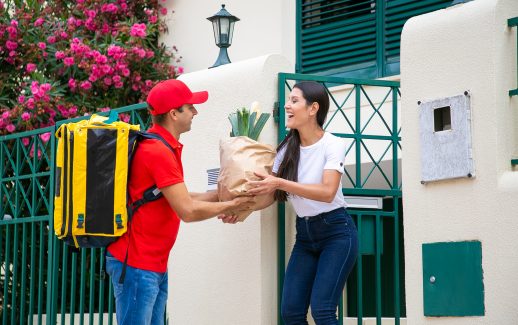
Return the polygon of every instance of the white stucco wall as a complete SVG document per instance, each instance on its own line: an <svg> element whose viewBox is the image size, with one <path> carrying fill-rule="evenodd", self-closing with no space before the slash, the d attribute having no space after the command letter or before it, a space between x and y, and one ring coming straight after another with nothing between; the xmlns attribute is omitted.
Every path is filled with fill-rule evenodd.
<svg viewBox="0 0 518 325"><path fill-rule="evenodd" d="M177 242L172 250L169 266L169 292L168 311L171 324L199 324L230 325L253 324L261 325L276 324L277 314L277 243L276 208L273 206L261 212L255 212L242 223L232 225L224 224L216 219L198 223L182 224ZM281 55L268 55L215 68L187 74L180 77L193 91L209 90L209 101L197 107L199 115L195 117L192 130L179 140L184 144L183 157L186 183L190 191L203 192L207 187L207 169L219 167L219 139L228 137L231 129L227 116L238 108L249 105L255 100L261 104L263 112L271 113L277 97L277 72L290 72L291 64ZM260 141L276 146L277 128L271 117L261 134Z"/></svg>
<svg viewBox="0 0 518 325"><path fill-rule="evenodd" d="M208 0L166 0L165 5L169 10L166 20L170 32L161 39L169 46L176 45L182 58L180 65L184 67L186 72L194 72L214 65L220 49L215 44L212 25L206 18L212 16L220 10L221 4L225 4L227 11L240 19L235 25L232 46L227 50L231 61L236 62L272 53L280 53L290 61L290 67L294 67L295 61L295 1L283 0L244 1L234 0L224 1Z"/></svg>
<svg viewBox="0 0 518 325"><path fill-rule="evenodd" d="M402 127L404 131L403 188L405 242L406 294L408 324L500 324L518 324L517 294L518 290L518 243L517 239L518 229L518 170L514 172L509 160L518 153L516 130L518 123L518 100L509 98L508 90L516 88L516 28L507 28L507 19L518 16L518 0L476 0L411 19L404 26L401 49L402 110ZM422 243L464 240L477 240L482 242L482 261L485 296L485 317L424 317L422 271ZM466 90L471 92L473 154L477 178L452 180L421 184L421 171L418 110L417 102L461 94Z"/></svg>

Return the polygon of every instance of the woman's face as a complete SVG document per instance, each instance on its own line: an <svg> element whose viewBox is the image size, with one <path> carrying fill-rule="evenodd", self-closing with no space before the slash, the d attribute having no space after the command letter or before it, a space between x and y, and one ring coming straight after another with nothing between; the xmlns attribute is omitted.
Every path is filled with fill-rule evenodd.
<svg viewBox="0 0 518 325"><path fill-rule="evenodd" d="M290 129L297 129L311 121L310 107L305 99L301 90L297 88L293 88L289 95L288 99L284 107L287 116L286 127Z"/></svg>

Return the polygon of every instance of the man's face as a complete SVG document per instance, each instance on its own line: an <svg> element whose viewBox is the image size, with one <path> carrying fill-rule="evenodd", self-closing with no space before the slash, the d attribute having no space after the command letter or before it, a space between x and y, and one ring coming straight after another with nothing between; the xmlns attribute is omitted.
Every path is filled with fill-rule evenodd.
<svg viewBox="0 0 518 325"><path fill-rule="evenodd" d="M182 133L189 131L191 129L192 121L195 115L199 114L198 113L195 107L191 104L185 104L182 106L181 113L180 110L176 110L175 113L177 118L176 123L178 127L178 130Z"/></svg>

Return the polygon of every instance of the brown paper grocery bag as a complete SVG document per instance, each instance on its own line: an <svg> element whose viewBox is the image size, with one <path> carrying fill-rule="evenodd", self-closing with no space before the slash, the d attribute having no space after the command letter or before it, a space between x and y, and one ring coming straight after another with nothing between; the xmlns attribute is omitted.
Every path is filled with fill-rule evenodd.
<svg viewBox="0 0 518 325"><path fill-rule="evenodd" d="M229 201L240 195L246 194L247 189L246 185L247 181L260 180L253 172L271 173L276 152L271 146L260 143L244 136L238 136L220 141L220 173L218 179L218 195L220 201ZM260 195L255 198L255 203L250 210L235 212L238 216L238 221L243 221L254 211L260 206L264 206L269 199L269 195Z"/></svg>

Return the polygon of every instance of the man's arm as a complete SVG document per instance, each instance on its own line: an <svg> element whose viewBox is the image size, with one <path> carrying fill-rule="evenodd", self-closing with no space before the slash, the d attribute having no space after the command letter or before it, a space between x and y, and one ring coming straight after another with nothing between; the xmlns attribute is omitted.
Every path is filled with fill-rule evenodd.
<svg viewBox="0 0 518 325"><path fill-rule="evenodd" d="M205 220L220 214L232 214L233 212L247 209L253 204L253 197L239 197L231 201L221 202L209 202L194 200L189 193L184 183L178 183L160 189L164 196L167 200L173 210L175 210L181 219L186 222L192 222Z"/></svg>

